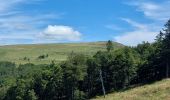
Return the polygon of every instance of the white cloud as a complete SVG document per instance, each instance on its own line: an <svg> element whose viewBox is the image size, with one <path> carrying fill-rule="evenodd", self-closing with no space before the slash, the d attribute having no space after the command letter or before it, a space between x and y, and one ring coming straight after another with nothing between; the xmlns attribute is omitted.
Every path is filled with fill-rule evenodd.
<svg viewBox="0 0 170 100"><path fill-rule="evenodd" d="M28 4L41 2L46 0L0 0L0 12L2 13L6 13L11 10L15 8L17 5L22 4Z"/></svg>
<svg viewBox="0 0 170 100"><path fill-rule="evenodd" d="M69 41L79 41L81 37L81 33L79 31L75 30L71 27L69 26L55 25L49 25L44 31L40 33L40 37L46 40L46 39L49 40L62 41L66 41L64 40Z"/></svg>
<svg viewBox="0 0 170 100"><path fill-rule="evenodd" d="M140 43L142 43L142 41L154 42L155 37L157 34L157 32L153 32L148 30L142 31L144 30L134 30L136 31L128 32L124 33L123 35L114 37L114 40L117 42L130 46L135 46Z"/></svg>
<svg viewBox="0 0 170 100"><path fill-rule="evenodd" d="M122 18L120 19L128 23L132 26L134 30L132 31L126 32L121 35L114 37L115 41L122 43L126 45L132 46L136 46L137 44L142 42L143 41L154 42L154 40L159 32L163 26L164 23L169 19L170 19L170 0L164 0L160 2L155 2L152 0L132 0L126 3L127 4L136 8L136 11L141 12L142 12L145 17L149 19L151 19L152 22L146 24L142 24L134 21L127 18Z"/></svg>
<svg viewBox="0 0 170 100"><path fill-rule="evenodd" d="M132 26L137 28L143 30L147 29L147 26L143 24L138 23L127 18L121 18L122 20L127 22L128 23Z"/></svg>
<svg viewBox="0 0 170 100"><path fill-rule="evenodd" d="M1 4L0 2L0 11L1 13L9 10L15 5L18 3L22 2L24 0L0 0Z"/></svg>
<svg viewBox="0 0 170 100"><path fill-rule="evenodd" d="M162 0L161 2L157 2L157 3L153 1L149 0L145 1L147 0L137 0L139 1L135 0L135 1L133 0L132 2L128 2L129 5L134 6L138 9L136 10L139 11L143 13L146 17L154 20L161 20L165 21L169 19L170 17L170 9L169 11L170 7L170 0Z"/></svg>
<svg viewBox="0 0 170 100"><path fill-rule="evenodd" d="M44 0L0 0L1 4L0 2L0 44L13 44L12 42L13 40L15 41L14 43L15 45L16 41L24 40L37 41L39 37L36 35L41 32L43 27L48 25L51 21L60 19L61 18L62 18L65 13L59 13L47 12L31 11L25 11L24 9L20 9L20 6L25 6L28 4L35 4L36 7L37 5L37 3L41 3L41 1L46 1ZM11 42L8 43L9 40ZM28 42L31 43L33 42ZM32 16L33 15L35 16Z"/></svg>
<svg viewBox="0 0 170 100"><path fill-rule="evenodd" d="M155 27L151 25L147 24L148 25L144 24L141 24L129 19L125 18L123 18L123 20L130 24L130 25L134 27L134 30L132 31L123 33L122 35L116 36L114 38L115 41L126 45L132 46L136 46L138 44L144 42L142 41L154 42L154 40L158 32L158 30L155 30Z"/></svg>
<svg viewBox="0 0 170 100"><path fill-rule="evenodd" d="M60 14L56 15L58 14L42 14L38 13L40 14L35 14L33 18L31 15L27 15L23 14L22 15L18 14L16 15L4 16L0 17L0 29L1 29L0 31L5 30L10 30L12 31L27 29L27 31L29 31L28 29L30 29L34 27L35 28L40 25L46 24L50 18L50 20L51 20L60 18Z"/></svg>

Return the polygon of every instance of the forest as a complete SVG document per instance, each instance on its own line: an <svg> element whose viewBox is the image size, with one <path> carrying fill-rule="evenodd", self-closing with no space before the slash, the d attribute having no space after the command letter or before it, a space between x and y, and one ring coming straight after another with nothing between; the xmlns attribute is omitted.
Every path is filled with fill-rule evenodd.
<svg viewBox="0 0 170 100"><path fill-rule="evenodd" d="M170 20L168 20L164 27L157 36L154 43L144 42L134 47L125 46L116 50L111 40L106 43L106 50L97 52L93 55L88 55L81 53L71 52L68 56L67 60L61 62L57 64L53 61L49 64L43 64L35 65L30 63L24 64L20 64L17 68L15 63L6 61L0 61L0 100L85 100L89 99L98 95L102 95L106 93L114 92L129 88L130 87L136 85L142 85L147 84L170 77L170 69L169 65L170 59Z"/></svg>

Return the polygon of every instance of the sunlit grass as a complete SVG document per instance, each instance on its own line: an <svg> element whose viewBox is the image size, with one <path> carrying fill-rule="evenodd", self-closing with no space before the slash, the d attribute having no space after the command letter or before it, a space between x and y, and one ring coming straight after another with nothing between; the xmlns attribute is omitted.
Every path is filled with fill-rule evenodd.
<svg viewBox="0 0 170 100"><path fill-rule="evenodd" d="M58 63L59 62L66 60L67 56L73 51L77 53L81 53L89 55L93 55L95 53L100 50L105 50L105 42L92 42L90 43L71 43L49 44L25 45L21 45L5 46L1 46L0 48L0 52L1 58L0 56L0 61L7 61L14 62L17 64L33 63L36 64L47 64L51 62L53 60ZM44 54L48 54L49 55L47 58L39 60L38 57L39 56ZM122 47L122 45L117 43L114 43L116 49L117 48ZM24 57L26 57L30 59L28 62L28 60L24 60L23 61Z"/></svg>
<svg viewBox="0 0 170 100"><path fill-rule="evenodd" d="M92 100L170 100L170 79L164 79L166 80L162 80L162 81L147 85L142 86L135 88L131 89L121 92L113 93L106 95L106 98L105 98L101 96L102 97L97 97L94 99Z"/></svg>

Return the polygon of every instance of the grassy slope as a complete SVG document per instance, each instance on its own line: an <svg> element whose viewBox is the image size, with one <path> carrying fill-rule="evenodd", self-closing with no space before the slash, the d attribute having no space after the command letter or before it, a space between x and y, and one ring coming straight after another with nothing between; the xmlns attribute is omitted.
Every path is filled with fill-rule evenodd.
<svg viewBox="0 0 170 100"><path fill-rule="evenodd" d="M165 79L167 80L163 80L149 85L146 85L135 88L121 92L114 93L110 94L107 95L105 99L102 97L95 97L97 98L92 100L170 100L170 79Z"/></svg>
<svg viewBox="0 0 170 100"><path fill-rule="evenodd" d="M59 62L64 60L68 57L66 56L73 51L79 53L87 54L89 55L93 54L99 50L105 50L105 42L93 42L89 43L71 43L49 44L45 44L27 45L18 45L4 46L0 46L0 61L9 61L14 62L17 64L22 64L30 62L36 64L44 64L51 62L52 60L56 60L54 61ZM44 54L48 54L49 56L49 57L42 60L38 60L37 57ZM122 45L114 42L115 48L122 47ZM30 59L30 61L24 60L22 59L25 57L26 57Z"/></svg>

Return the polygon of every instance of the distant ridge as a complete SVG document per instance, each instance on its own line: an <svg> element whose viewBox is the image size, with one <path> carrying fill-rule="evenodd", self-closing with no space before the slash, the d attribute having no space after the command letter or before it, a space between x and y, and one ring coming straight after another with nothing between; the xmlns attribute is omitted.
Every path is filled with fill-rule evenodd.
<svg viewBox="0 0 170 100"><path fill-rule="evenodd" d="M97 43L101 44L99 43L104 44L108 42L106 41L94 41L90 42L69 42L63 43L65 42L53 43L40 43L26 44L21 44L23 43L17 44L10 44L0 45L0 47L7 46L23 46L36 45L43 45L56 44L84 44L93 43L91 44L96 43ZM113 42L113 44L124 46L123 44L117 42Z"/></svg>

